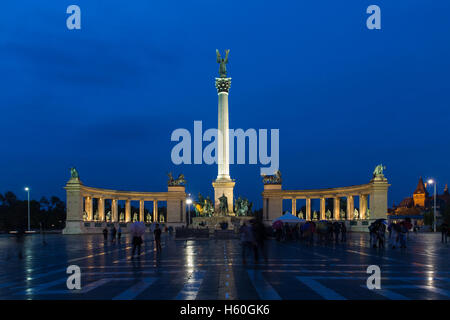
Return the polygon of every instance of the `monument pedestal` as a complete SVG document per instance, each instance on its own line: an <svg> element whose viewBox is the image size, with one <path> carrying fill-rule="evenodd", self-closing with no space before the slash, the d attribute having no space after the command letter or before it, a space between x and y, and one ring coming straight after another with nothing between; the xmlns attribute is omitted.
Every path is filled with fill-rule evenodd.
<svg viewBox="0 0 450 320"><path fill-rule="evenodd" d="M219 180L219 179L213 182L214 192L214 210L215 212L219 212L220 203L219 198L223 195L228 198L227 199L228 205L227 212L233 212L233 190L234 186L236 183L232 180Z"/></svg>
<svg viewBox="0 0 450 320"><path fill-rule="evenodd" d="M214 188L214 200L215 198L214 208L215 212L219 212L220 203L219 198L223 195L227 196L227 201L228 205L227 212L233 212L233 189L235 185L235 182L230 179L231 180L221 179L217 179L219 180L215 180L212 184Z"/></svg>

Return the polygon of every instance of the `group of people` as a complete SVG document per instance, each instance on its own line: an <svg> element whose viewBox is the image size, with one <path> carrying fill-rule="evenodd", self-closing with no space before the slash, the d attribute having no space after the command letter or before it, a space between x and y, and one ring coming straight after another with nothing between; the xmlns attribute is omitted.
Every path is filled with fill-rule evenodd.
<svg viewBox="0 0 450 320"><path fill-rule="evenodd" d="M337 222L321 221L319 222L310 221L303 223L299 223L292 225L286 223L280 228L275 228L275 239L278 241L303 240L308 240L312 243L314 240L314 234L318 235L320 241L327 240L325 241L345 242L347 241L347 229L344 222Z"/></svg>
<svg viewBox="0 0 450 320"><path fill-rule="evenodd" d="M137 256L139 259L141 252L141 247L143 243L142 233L140 232L133 232L131 233L132 237L132 259L134 259L137 248ZM158 224L156 223L154 227L153 233L155 245L157 253L160 253L162 249L161 242L161 237L162 231Z"/></svg>
<svg viewBox="0 0 450 320"><path fill-rule="evenodd" d="M408 220L397 222L391 222L388 224L385 219L380 219L375 221L369 226L370 238L370 243L371 247L376 248L385 248L385 235L387 230L389 234L389 246L393 249L398 247L402 248L406 248L406 242L409 230L411 230L412 226L411 222ZM386 228L387 223L388 227Z"/></svg>
<svg viewBox="0 0 450 320"><path fill-rule="evenodd" d="M110 235L111 241L112 242L114 243L117 237L118 242L120 242L122 233L122 230L120 226L116 229L117 228L113 225L110 229L109 232L106 226L101 233L103 233L104 241L107 241L108 239L108 234Z"/></svg>
<svg viewBox="0 0 450 320"><path fill-rule="evenodd" d="M145 225L144 230L140 231L134 229L130 232L132 237L132 258L134 258L137 250L137 256L139 257L141 253L141 249L143 242L143 233L145 233ZM106 226L101 233L103 233L104 241L108 241L108 235L109 235L112 243L116 242L116 237L119 243L122 235L122 230L120 226L117 228L113 225L109 230ZM154 230L152 231L154 238L155 244L157 252L161 252L162 248L161 243L161 238L162 230L157 222L152 228ZM166 231L172 231L167 229Z"/></svg>
<svg viewBox="0 0 450 320"><path fill-rule="evenodd" d="M263 257L265 262L267 262L267 255L266 248L265 244L266 236L265 228L262 222L256 219L252 219L249 223L243 223L239 230L242 249L242 255L243 263L246 264L248 254L253 252L255 264L259 261L259 251Z"/></svg>

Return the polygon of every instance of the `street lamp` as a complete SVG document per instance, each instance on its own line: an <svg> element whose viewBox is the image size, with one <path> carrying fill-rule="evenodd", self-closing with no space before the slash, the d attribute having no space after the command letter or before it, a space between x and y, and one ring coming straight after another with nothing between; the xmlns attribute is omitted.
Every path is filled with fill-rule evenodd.
<svg viewBox="0 0 450 320"><path fill-rule="evenodd" d="M27 192L28 198L28 231L32 230L30 228L30 189L29 187L25 187L25 191Z"/></svg>
<svg viewBox="0 0 450 320"><path fill-rule="evenodd" d="M189 216L188 215L189 219L188 224L191 224L191 209L190 207L192 203L192 199L190 197L190 193L189 196L186 200L186 204L188 204Z"/></svg>
<svg viewBox="0 0 450 320"><path fill-rule="evenodd" d="M436 232L436 186L437 182L432 179L429 179L428 182L428 184L433 184L434 186L434 202L433 219L433 232Z"/></svg>

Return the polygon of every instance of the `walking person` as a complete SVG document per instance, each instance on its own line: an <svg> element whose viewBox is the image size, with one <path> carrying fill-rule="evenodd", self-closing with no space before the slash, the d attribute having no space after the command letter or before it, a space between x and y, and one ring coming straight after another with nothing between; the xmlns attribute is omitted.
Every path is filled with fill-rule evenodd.
<svg viewBox="0 0 450 320"><path fill-rule="evenodd" d="M389 237L390 241L390 245L392 249L394 249L398 246L399 238L399 225L400 224L392 222L389 227L390 231Z"/></svg>
<svg viewBox="0 0 450 320"><path fill-rule="evenodd" d="M242 256L243 263L245 266L246 262L246 258L248 254L249 251L253 251L254 242L254 238L253 233L251 226L247 226L245 222L240 229L241 236Z"/></svg>
<svg viewBox="0 0 450 320"><path fill-rule="evenodd" d="M115 228L114 224L111 230L111 235L112 237L111 242L114 243L116 239L117 231L116 226Z"/></svg>
<svg viewBox="0 0 450 320"><path fill-rule="evenodd" d="M267 262L267 253L265 244L266 236L265 232L265 228L262 222L258 220L255 220L253 224L254 237L255 239L256 245L254 246L255 254L255 261L258 261L258 252L260 251L262 255L265 262L266 264Z"/></svg>
<svg viewBox="0 0 450 320"><path fill-rule="evenodd" d="M107 241L108 235L108 231L106 227L105 225L105 227L102 232L103 232L104 240L105 241Z"/></svg>
<svg viewBox="0 0 450 320"><path fill-rule="evenodd" d="M17 249L18 257L21 261L23 257L23 250L25 238L25 230L22 226L18 228L16 236Z"/></svg>
<svg viewBox="0 0 450 320"><path fill-rule="evenodd" d="M449 226L447 222L445 221L444 221L441 226L441 242L443 243L447 243L447 239L449 231Z"/></svg>
<svg viewBox="0 0 450 320"><path fill-rule="evenodd" d="M406 241L408 230L407 224L403 221L399 226L400 228L399 232L399 236L400 248L406 248Z"/></svg>
<svg viewBox="0 0 450 320"><path fill-rule="evenodd" d="M341 226L340 230L341 234L341 242L345 243L347 239L346 232L347 234L347 229L345 223L346 222L341 222Z"/></svg>
<svg viewBox="0 0 450 320"><path fill-rule="evenodd" d="M338 243L339 241L340 228L340 224L338 222L334 222L333 225L333 230L335 237L335 242Z"/></svg>
<svg viewBox="0 0 450 320"><path fill-rule="evenodd" d="M377 236L378 244L379 248L385 248L385 238L386 226L384 222L380 222L377 232Z"/></svg>
<svg viewBox="0 0 450 320"><path fill-rule="evenodd" d="M133 244L132 253L132 259L134 259L134 256L137 248L138 258L140 258L141 250L141 246L143 242L143 241L142 237L145 232L145 225L141 222L134 222L130 227L130 232L132 236L132 246Z"/></svg>
<svg viewBox="0 0 450 320"><path fill-rule="evenodd" d="M153 233L154 233L154 239L157 252L161 252L162 247L161 246L161 234L162 232L160 228L159 229L159 224L156 224L155 229Z"/></svg>
<svg viewBox="0 0 450 320"><path fill-rule="evenodd" d="M119 244L120 243L122 232L122 228L121 230L120 224L117 230L117 235Z"/></svg>

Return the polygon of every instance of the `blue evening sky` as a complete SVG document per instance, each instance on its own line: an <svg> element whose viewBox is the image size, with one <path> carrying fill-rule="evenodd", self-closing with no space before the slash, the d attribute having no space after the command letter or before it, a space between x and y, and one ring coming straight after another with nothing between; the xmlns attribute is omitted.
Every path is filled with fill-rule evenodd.
<svg viewBox="0 0 450 320"><path fill-rule="evenodd" d="M213 80L218 71L214 49L231 49L228 70L233 79L229 98L230 128L280 128L280 168L283 175L283 189L323 188L368 183L375 165L382 163L387 166L386 175L392 185L389 192L389 206L412 193L420 176L437 178L440 191L445 183L450 182L450 154L448 128L450 121L450 2L446 0L347 1L311 1L198 0L182 1L16 0L3 3L0 15L0 135L2 139L0 158L0 193L10 190L25 199L24 185L30 185L33 198L55 195L65 199L64 186L69 177L69 167L76 166L84 183L90 186L127 190L166 191L167 172L184 173L188 182L187 192L213 196L211 181L217 176L217 166L197 165L175 165L171 163L170 152L175 143L170 141L171 132L177 128L193 129L193 120L202 120L204 129L217 126L217 95ZM236 179L235 196L246 196L260 208L262 187L258 165L233 165L230 176ZM80 5L82 15L82 30L66 29L66 7L71 4ZM381 6L382 30L366 29L366 8L372 4Z"/></svg>

